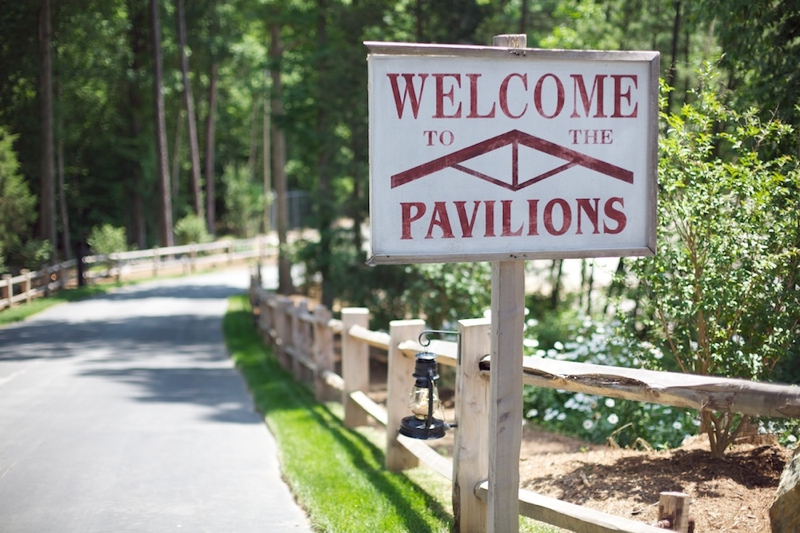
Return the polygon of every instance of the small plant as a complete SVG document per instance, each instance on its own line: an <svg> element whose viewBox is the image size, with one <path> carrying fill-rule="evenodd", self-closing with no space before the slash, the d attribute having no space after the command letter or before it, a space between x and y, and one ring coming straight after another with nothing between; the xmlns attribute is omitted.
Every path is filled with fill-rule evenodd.
<svg viewBox="0 0 800 533"><path fill-rule="evenodd" d="M199 244L211 241L211 237L206 227L206 224L204 219L195 214L189 214L182 218L175 224L174 228L176 243L180 245L195 244Z"/></svg>
<svg viewBox="0 0 800 533"><path fill-rule="evenodd" d="M127 250L127 242L124 228L114 226L107 223L100 226L96 226L92 228L88 237L87 242L93 254L100 255L108 255L112 253L123 252Z"/></svg>

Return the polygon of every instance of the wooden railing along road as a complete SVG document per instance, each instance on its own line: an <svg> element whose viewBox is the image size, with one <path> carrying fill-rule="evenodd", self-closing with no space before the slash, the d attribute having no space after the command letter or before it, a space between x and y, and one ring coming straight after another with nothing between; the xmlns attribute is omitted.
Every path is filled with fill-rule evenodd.
<svg viewBox="0 0 800 533"><path fill-rule="evenodd" d="M250 239L224 240L201 244L194 244L165 248L115 253L108 255L93 255L82 257L82 266L74 259L33 272L23 269L18 276L5 275L0 278L0 311L22 302L30 303L32 299L48 295L69 286L77 285L80 271L87 282L107 278L118 281L145 276L155 276L178 272L189 273L201 268L208 268L215 265L230 264L261 259L277 254L275 246L268 245L265 235Z"/></svg>
<svg viewBox="0 0 800 533"><path fill-rule="evenodd" d="M457 426L452 460L433 451L425 442L399 435L400 420L410 414L406 403L413 384L414 355L422 349L417 340L426 327L423 320L393 320L388 333L368 330L369 310L362 308L344 308L340 320L333 319L329 310L302 297L290 298L262 289L258 271L252 276L249 295L258 329L284 367L291 370L298 379L313 381L318 400L325 401L338 397L345 406L345 425L352 428L366 424L368 416L385 427L387 438L385 459L388 470L399 471L424 463L452 482L455 532L487 532L489 475L504 475L490 470L489 408L491 364L489 319L459 320L460 356L455 342L433 340L425 350L437 353L439 363L456 368L455 419ZM595 365L525 357L522 371L525 384L686 408L734 412L756 416L800 418L800 388L731 379ZM519 490L519 514L579 533L658 533L665 529L600 512L524 490ZM367 394L370 385L369 360L371 347L386 352L388 363L386 406L375 403ZM335 373L337 359L342 367L340 373Z"/></svg>

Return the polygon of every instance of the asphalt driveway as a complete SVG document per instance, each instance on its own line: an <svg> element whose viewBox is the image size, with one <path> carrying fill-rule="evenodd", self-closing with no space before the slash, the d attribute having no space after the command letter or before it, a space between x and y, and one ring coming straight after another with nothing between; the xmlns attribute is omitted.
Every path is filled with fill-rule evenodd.
<svg viewBox="0 0 800 533"><path fill-rule="evenodd" d="M52 308L28 321L0 329L0 529L3 533L138 532L186 531L197 532L311 532L310 525L280 477L277 447L225 351L221 327L227 296L245 291L249 279L246 269L127 287L108 295Z"/></svg>

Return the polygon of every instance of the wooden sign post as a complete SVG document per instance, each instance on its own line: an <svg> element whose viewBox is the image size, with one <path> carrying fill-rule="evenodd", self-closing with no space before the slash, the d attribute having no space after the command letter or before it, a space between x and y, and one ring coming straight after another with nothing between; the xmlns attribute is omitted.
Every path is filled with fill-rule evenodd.
<svg viewBox="0 0 800 533"><path fill-rule="evenodd" d="M512 533L519 530L519 461L523 414L523 336L525 301L524 259L649 255L655 252L657 138L658 52L599 52L527 49L525 35L497 35L491 47L369 42L370 178L370 264L492 261L491 378L487 528L490 533Z"/></svg>

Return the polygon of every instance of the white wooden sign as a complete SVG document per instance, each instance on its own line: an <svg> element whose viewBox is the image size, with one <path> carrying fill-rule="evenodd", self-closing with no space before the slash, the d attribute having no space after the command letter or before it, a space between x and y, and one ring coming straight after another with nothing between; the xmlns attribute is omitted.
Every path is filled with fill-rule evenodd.
<svg viewBox="0 0 800 533"><path fill-rule="evenodd" d="M657 142L657 104L659 57L658 52L589 52L368 42L370 133L370 184L371 264L639 255L653 254L655 247Z"/></svg>

